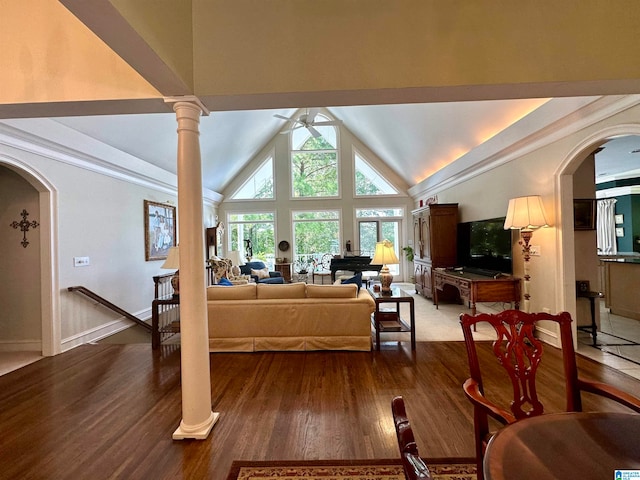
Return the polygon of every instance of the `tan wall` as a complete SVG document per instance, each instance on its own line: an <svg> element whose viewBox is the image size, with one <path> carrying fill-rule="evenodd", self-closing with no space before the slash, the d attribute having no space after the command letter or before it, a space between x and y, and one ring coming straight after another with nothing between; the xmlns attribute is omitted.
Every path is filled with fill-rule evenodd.
<svg viewBox="0 0 640 480"><path fill-rule="evenodd" d="M636 0L621 0L607 3L597 0L538 1L529 3L495 0L486 2L409 0L391 3L386 0L329 0L280 4L247 0L224 0L187 2L120 0L97 0L90 5L82 0L3 0L0 21L0 69L4 72L0 104L156 98L162 95L193 93L206 99L212 109L262 108L307 104L331 106L366 103L433 101L493 98L522 98L566 95L631 93L639 91L640 55L636 21L640 8ZM99 32L109 47L81 23L63 4Z"/></svg>
<svg viewBox="0 0 640 480"><path fill-rule="evenodd" d="M0 104L46 102L79 101L98 99L133 99L158 97L159 93L146 81L57 1L47 0L27 0L23 1L1 0L0 5L0 45L0 69L2 73L2 87L0 91Z"/></svg>

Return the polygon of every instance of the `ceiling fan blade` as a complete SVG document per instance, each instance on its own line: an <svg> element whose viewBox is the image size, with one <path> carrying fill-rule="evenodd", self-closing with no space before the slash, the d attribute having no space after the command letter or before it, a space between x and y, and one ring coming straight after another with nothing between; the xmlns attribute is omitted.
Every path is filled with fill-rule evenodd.
<svg viewBox="0 0 640 480"><path fill-rule="evenodd" d="M313 137L317 138L321 136L321 133L310 125L307 125L306 127L312 135Z"/></svg>
<svg viewBox="0 0 640 480"><path fill-rule="evenodd" d="M296 119L283 116L283 115L278 114L274 114L274 117L288 121L295 122L296 120Z"/></svg>
<svg viewBox="0 0 640 480"><path fill-rule="evenodd" d="M278 133L282 134L286 134L291 132L297 129L302 128L302 125L297 125L293 127L286 130L281 131Z"/></svg>
<svg viewBox="0 0 640 480"><path fill-rule="evenodd" d="M306 122L312 124L316 116L319 112L319 108L310 108L306 116Z"/></svg>
<svg viewBox="0 0 640 480"><path fill-rule="evenodd" d="M313 125L316 126L333 126L342 125L342 121L340 120L334 120L332 121L326 121L314 122Z"/></svg>

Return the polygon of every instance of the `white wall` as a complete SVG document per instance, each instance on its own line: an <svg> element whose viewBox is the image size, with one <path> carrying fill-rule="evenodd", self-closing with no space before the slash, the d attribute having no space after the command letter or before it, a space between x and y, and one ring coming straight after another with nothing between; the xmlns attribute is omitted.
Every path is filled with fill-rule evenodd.
<svg viewBox="0 0 640 480"><path fill-rule="evenodd" d="M176 189L166 186L166 178L161 178L156 187L151 179L156 171L151 167L144 182L132 172L124 173L121 168L116 169L117 175L100 166L87 164L83 152L47 143L47 149L34 137L27 136L31 143L20 143L20 148L12 147L11 130L0 129L0 165L10 160L16 172L21 164L46 180L55 193L53 239L42 239L58 247L53 253L54 273L58 287L59 302L55 301L53 308L59 310L60 351L94 340L132 324L116 314L77 293L67 292L69 286L84 286L118 306L142 319L149 318L154 286L152 276L168 272L160 268L163 260L145 261L145 252L143 201L148 200L177 205ZM12 216L16 216L14 195L0 196L0 212L11 206ZM215 215L215 205L207 204L204 209L203 228ZM90 266L74 267L73 257L89 256ZM12 308L12 317L26 317L23 306L15 304ZM20 337L32 335L32 328L15 334ZM38 212L37 200L35 204L26 206L27 210ZM28 270L37 270L37 265L30 264ZM99 158L108 163L109 157ZM11 271L19 267L12 264ZM22 272L29 276L33 272ZM13 319L21 323L24 319Z"/></svg>

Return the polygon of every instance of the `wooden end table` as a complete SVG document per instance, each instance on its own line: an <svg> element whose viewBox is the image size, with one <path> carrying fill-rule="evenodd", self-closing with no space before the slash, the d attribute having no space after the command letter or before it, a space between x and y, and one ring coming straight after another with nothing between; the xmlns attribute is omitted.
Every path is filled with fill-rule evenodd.
<svg viewBox="0 0 640 480"><path fill-rule="evenodd" d="M372 321L376 334L376 349L380 351L380 334L394 332L409 332L411 340L411 349L415 350L416 346L415 333L415 315L414 300L412 296L408 294L398 287L391 286L391 294L384 294L380 291L375 291L373 287L368 287L367 290L374 300L376 305L376 309L372 316ZM410 319L408 324L400 315L400 303L408 303L410 311ZM395 310L381 308L385 304L395 304Z"/></svg>

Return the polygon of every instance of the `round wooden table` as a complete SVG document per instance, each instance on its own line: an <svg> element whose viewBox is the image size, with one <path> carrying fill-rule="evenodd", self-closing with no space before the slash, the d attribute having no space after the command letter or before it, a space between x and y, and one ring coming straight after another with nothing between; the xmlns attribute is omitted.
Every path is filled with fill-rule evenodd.
<svg viewBox="0 0 640 480"><path fill-rule="evenodd" d="M572 413L546 414L516 422L498 431L489 442L484 459L484 474L485 480L597 479L614 479L615 470L640 470L640 414L598 412L594 413Z"/></svg>

